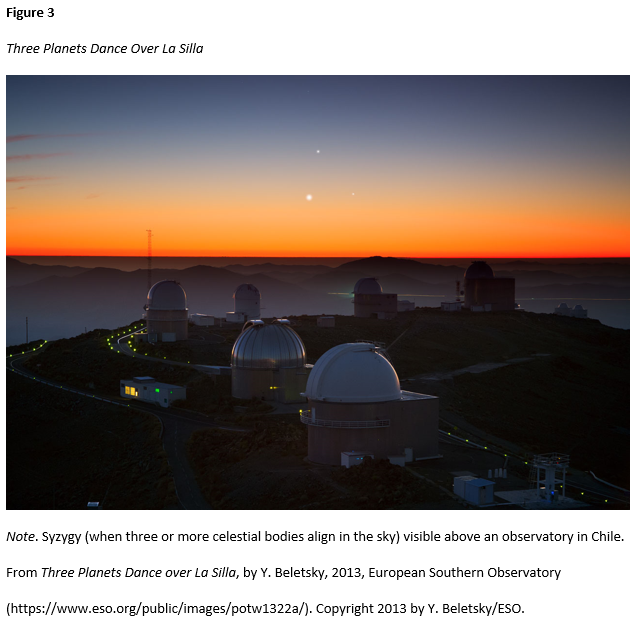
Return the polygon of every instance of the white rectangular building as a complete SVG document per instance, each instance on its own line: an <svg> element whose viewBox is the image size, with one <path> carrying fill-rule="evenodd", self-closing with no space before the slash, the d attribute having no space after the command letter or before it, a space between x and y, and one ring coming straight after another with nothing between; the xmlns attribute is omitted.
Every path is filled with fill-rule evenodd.
<svg viewBox="0 0 637 622"><path fill-rule="evenodd" d="M215 317L210 315L196 313L190 315L190 321L194 324L200 326L215 326Z"/></svg>
<svg viewBox="0 0 637 622"><path fill-rule="evenodd" d="M466 501L475 505L480 506L491 504L494 502L494 494L495 482L480 478L475 478L465 482L464 491L464 497Z"/></svg>
<svg viewBox="0 0 637 622"><path fill-rule="evenodd" d="M333 316L319 316L321 317L317 317L317 326L320 327L335 327L335 317Z"/></svg>
<svg viewBox="0 0 637 622"><path fill-rule="evenodd" d="M186 399L186 388L179 386L160 382L151 377L136 377L131 380L120 380L120 395L124 397L157 404L163 407L168 407L173 401Z"/></svg>
<svg viewBox="0 0 637 622"><path fill-rule="evenodd" d="M441 309L444 311L460 311L462 307L462 301L442 301L441 304Z"/></svg>

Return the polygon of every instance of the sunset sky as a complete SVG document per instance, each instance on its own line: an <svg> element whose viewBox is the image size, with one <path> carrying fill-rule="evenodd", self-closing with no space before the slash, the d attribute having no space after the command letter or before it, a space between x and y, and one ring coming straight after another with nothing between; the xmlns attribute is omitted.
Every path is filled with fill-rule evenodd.
<svg viewBox="0 0 637 622"><path fill-rule="evenodd" d="M158 256L252 256L555 257L629 256L629 77L323 77L7 76L7 255L145 255L147 229L153 229L153 253Z"/></svg>

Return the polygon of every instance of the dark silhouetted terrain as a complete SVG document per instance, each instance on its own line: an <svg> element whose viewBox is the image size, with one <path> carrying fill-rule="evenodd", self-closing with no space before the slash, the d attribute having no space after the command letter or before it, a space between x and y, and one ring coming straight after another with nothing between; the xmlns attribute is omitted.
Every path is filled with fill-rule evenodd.
<svg viewBox="0 0 637 622"><path fill-rule="evenodd" d="M417 306L439 307L441 301L455 298L456 281L463 278L465 266L433 264L411 259L373 257L347 262L335 267L319 264L265 262L243 266L233 263L224 268L201 265L181 269L153 269L152 280L173 279L179 281L186 290L190 312L225 317L225 312L233 310L232 293L240 283L251 282L261 290L263 315L274 316L309 314L352 314L351 293L357 280L366 276L377 276L384 291L414 301ZM128 272L114 268L96 267L92 269L29 265L7 258L7 342L11 345L25 340L25 317L29 317L30 339L58 339L101 327L110 328L128 323L139 316L146 301L147 273L143 268ZM621 262L578 263L561 263L555 266L546 263L513 261L493 265L496 276L516 276L516 297L522 307L534 312L550 312L564 300L571 306L581 304L589 310L589 315L615 327L629 328L629 265Z"/></svg>
<svg viewBox="0 0 637 622"><path fill-rule="evenodd" d="M629 488L630 422L629 332L601 325L598 321L522 312L496 313L447 313L430 308L399 315L395 322L339 316L334 329L318 328L315 316L292 317L293 326L305 343L309 363L314 363L327 349L344 342L371 340L384 343L405 389L440 396L441 428L476 438L486 434L496 443L512 443L526 455L556 451L570 454L572 466L582 472L589 471L619 486ZM247 432L202 431L192 435L188 448L190 460L212 508L292 508L447 507L451 500L440 496L438 491L392 470L370 472L370 481L357 481L363 475L338 476L338 472L318 470L303 461L306 451L306 429L298 420L297 405L290 406L288 414L270 415L268 404L232 399L228 377L214 380L191 369L117 355L106 345L106 331L51 343L27 363L34 373L115 396L119 394L119 378L148 374L164 381L188 386L188 399L181 406L207 414L213 423L241 425ZM46 468L47 460L54 461L58 479L66 469L77 470L75 455L80 438L65 444L55 430L56 420L67 434L67 393L49 393L46 401L15 374L8 374L8 444L16 456L43 455L36 462L38 470ZM232 344L240 328L195 327L189 342L145 346L152 355L180 361L196 357L196 362L229 365ZM469 366L486 363L506 365L483 373L448 374ZM20 460L8 463L8 479L21 472ZM440 485L449 487L438 466L430 465ZM43 428L25 437L23 425ZM419 464L418 471L428 478L428 464ZM526 478L527 467L517 465L518 476ZM54 453L48 449L53 438L58 438ZM33 413L22 423L21 412ZM394 488L405 492L395 498Z"/></svg>

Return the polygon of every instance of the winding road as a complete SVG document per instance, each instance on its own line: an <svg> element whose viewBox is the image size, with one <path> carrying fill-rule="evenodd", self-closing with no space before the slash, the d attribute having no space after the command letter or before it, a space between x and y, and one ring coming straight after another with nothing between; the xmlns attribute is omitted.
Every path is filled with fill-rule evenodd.
<svg viewBox="0 0 637 622"><path fill-rule="evenodd" d="M165 408L151 404L136 401L132 404L130 399L107 396L83 391L64 383L55 382L34 373L24 367L23 362L46 347L46 343L34 350L7 357L7 369L31 380L85 397L127 408L133 408L155 415L162 425L161 436L163 444L173 475L177 497L183 509L211 509L201 492L189 463L186 450L186 443L195 430L214 428L242 432L247 430L240 428L213 424L205 414L172 407ZM205 367L152 358L150 359L170 364L177 364L196 368ZM130 355L139 357L131 351ZM141 357L147 359L151 357Z"/></svg>

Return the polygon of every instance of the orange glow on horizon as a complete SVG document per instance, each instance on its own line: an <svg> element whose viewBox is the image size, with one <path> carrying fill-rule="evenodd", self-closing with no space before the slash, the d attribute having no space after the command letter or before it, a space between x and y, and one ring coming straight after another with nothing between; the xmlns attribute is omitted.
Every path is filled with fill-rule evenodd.
<svg viewBox="0 0 637 622"><path fill-rule="evenodd" d="M368 194L360 190L355 196L336 187L307 201L300 187L281 191L270 188L259 197L251 187L233 194L228 187L209 192L160 187L144 196L138 188L119 186L110 193L91 195L87 189L60 183L7 191L7 255L143 257L146 253L146 229L153 229L153 255L168 257L353 257L384 256L429 258L522 257L630 257L629 192L625 187L579 184L569 189L555 185L530 188L516 198L515 184L489 184L484 187L431 186L426 188L404 185L398 191L385 182Z"/></svg>

